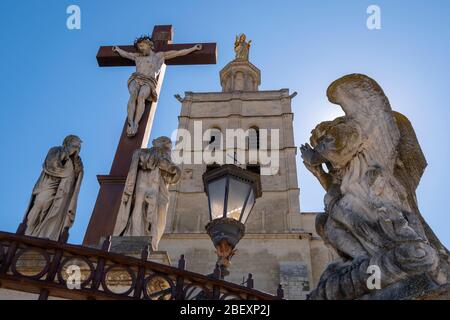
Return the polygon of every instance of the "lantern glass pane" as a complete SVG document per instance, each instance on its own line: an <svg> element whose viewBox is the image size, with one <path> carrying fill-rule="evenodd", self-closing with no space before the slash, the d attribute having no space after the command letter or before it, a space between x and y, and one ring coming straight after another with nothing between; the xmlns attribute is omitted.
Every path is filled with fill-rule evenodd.
<svg viewBox="0 0 450 320"><path fill-rule="evenodd" d="M250 192L250 194L247 202L245 206L241 221L244 225L245 224L252 209L254 205L255 201L255 199L253 189Z"/></svg>
<svg viewBox="0 0 450 320"><path fill-rule="evenodd" d="M228 197L227 213L226 216L233 219L238 220L240 218L246 198L250 190L250 185L246 183L236 179L232 177L230 177Z"/></svg>
<svg viewBox="0 0 450 320"><path fill-rule="evenodd" d="M223 216L226 182L226 177L219 179L209 183L208 186L208 194L210 203L210 207L212 220L224 217Z"/></svg>

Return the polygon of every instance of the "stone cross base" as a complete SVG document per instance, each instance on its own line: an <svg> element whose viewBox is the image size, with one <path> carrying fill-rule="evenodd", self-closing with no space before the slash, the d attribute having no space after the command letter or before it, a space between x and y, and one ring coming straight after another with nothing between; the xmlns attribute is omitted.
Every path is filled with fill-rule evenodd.
<svg viewBox="0 0 450 320"><path fill-rule="evenodd" d="M148 246L150 250L148 260L154 262L166 265L171 266L171 262L168 253L165 251L151 251L151 244L152 236L131 236L125 237L113 236L111 239L111 245L110 252L118 253L140 259L141 257L142 250Z"/></svg>

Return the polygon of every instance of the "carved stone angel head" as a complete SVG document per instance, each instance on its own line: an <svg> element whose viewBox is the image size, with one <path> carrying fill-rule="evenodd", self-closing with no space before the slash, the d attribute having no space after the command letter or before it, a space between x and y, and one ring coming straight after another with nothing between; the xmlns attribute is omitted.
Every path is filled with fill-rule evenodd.
<svg viewBox="0 0 450 320"><path fill-rule="evenodd" d="M358 150L361 143L361 137L357 125L350 120L344 117L339 117L332 121L321 122L312 132L312 135L310 139L311 146L323 157L329 161L334 168L343 168L352 159Z"/></svg>

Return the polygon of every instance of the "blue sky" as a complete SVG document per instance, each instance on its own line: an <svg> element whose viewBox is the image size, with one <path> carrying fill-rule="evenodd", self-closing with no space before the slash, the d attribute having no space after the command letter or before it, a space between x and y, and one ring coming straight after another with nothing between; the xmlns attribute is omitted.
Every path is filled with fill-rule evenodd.
<svg viewBox="0 0 450 320"><path fill-rule="evenodd" d="M316 1L218 0L212 1L190 0L178 1L120 0L1 0L0 5L0 105L0 125L2 182L0 186L0 231L14 231L22 218L33 186L40 173L41 165L49 147L60 144L65 135L75 133L83 139L82 157L85 164L85 176L80 194L76 222L71 231L70 242L81 243L98 191L97 174L108 174L123 124L128 96L126 82L133 68L98 68L95 58L99 45L130 44L135 37L152 31L154 24L173 24L175 32L175 42L218 42L218 64L202 66L170 66L167 70L151 137L171 134L177 127L177 116L181 107L172 95L186 91L220 91L218 71L233 58L234 35L244 31L253 42L250 61L262 70L262 90L288 88L300 94L293 102L296 145L308 141L310 131L317 123L341 115L340 109L327 101L325 91L332 81L348 73L365 73L378 81L388 96L394 109L403 113L412 121L429 164L418 191L418 199L422 214L444 243L450 247L449 219L447 206L449 173L447 163L450 155L449 128L450 111L447 95L450 91L450 23L448 16L450 0L414 1L383 1L377 0ZM303 167L298 156L298 177L301 194L301 211L322 211L324 192L316 180ZM372 4L380 5L382 15L382 29L370 31L366 26L366 8ZM66 25L66 8L73 3L81 7L82 30L67 30Z"/></svg>

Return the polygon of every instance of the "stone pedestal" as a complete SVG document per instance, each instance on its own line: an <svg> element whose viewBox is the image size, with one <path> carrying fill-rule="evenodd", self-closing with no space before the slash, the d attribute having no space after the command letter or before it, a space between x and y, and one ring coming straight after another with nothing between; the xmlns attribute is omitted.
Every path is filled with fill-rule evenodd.
<svg viewBox="0 0 450 320"><path fill-rule="evenodd" d="M113 236L111 239L111 245L110 252L118 253L136 258L141 258L141 254L143 249L149 246L149 254L148 261L150 261L166 265L171 266L171 261L167 252L165 251L151 251L151 243L152 237L148 236L143 236L123 237Z"/></svg>
<svg viewBox="0 0 450 320"><path fill-rule="evenodd" d="M447 285L438 286L440 287L430 290L429 290L420 295L416 297L413 297L414 300L450 300L450 284L445 284Z"/></svg>
<svg viewBox="0 0 450 320"><path fill-rule="evenodd" d="M385 288L377 290L373 290L372 292L361 297L359 300L405 300L420 299L424 296L426 292L431 292L438 287L434 282L429 276L425 274L420 275L412 276L391 285Z"/></svg>
<svg viewBox="0 0 450 320"><path fill-rule="evenodd" d="M234 60L229 63L220 71L220 75L221 85L223 89L223 92L246 91L258 91L259 86L261 83L261 73L258 68L248 61L244 60Z"/></svg>

